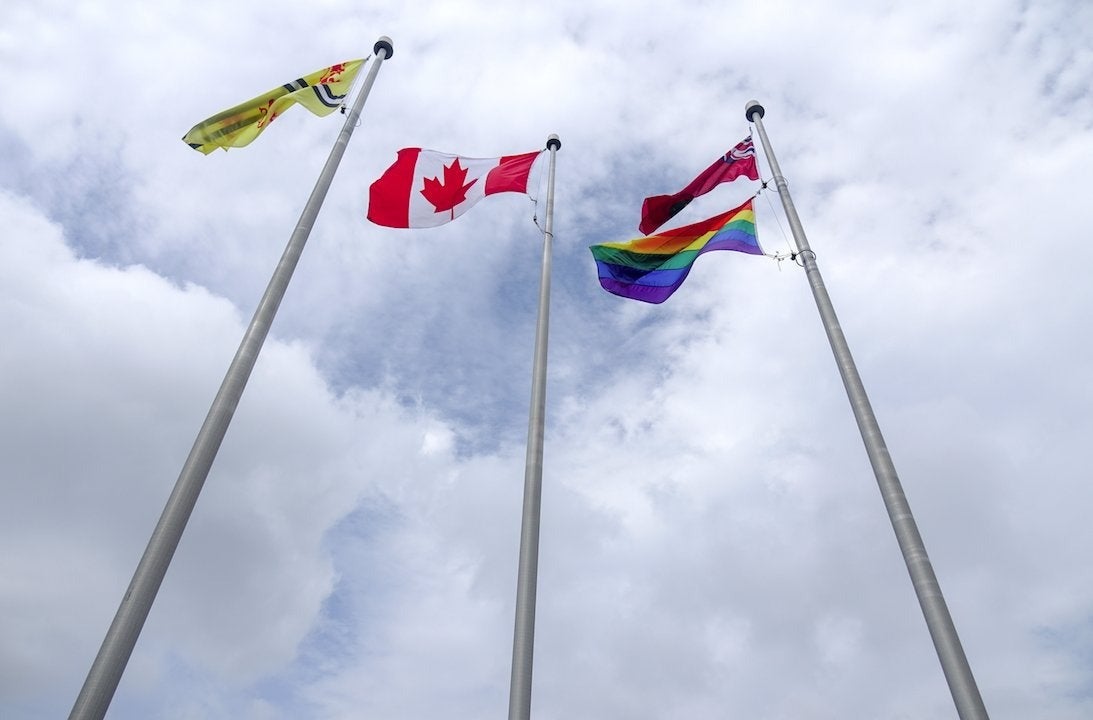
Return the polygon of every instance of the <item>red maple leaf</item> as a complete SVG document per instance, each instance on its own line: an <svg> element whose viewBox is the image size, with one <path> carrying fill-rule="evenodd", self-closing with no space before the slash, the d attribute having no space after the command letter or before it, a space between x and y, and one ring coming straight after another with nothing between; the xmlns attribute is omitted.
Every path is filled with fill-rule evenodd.
<svg viewBox="0 0 1093 720"><path fill-rule="evenodd" d="M477 178L463 186L468 170L460 166L458 157L450 166L444 166L444 179L442 183L437 177L424 179L424 187L420 192L435 208L435 212L451 211L453 220L455 207L466 200L466 192L477 182Z"/></svg>

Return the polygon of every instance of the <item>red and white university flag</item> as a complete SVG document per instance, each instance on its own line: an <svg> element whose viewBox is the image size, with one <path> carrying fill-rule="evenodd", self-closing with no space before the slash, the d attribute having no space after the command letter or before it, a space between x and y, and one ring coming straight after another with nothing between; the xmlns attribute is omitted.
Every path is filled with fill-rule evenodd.
<svg viewBox="0 0 1093 720"><path fill-rule="evenodd" d="M646 235L650 235L678 213L698 196L708 193L717 185L743 177L753 180L759 180L755 149L750 135L705 170L682 190L671 195L661 195L648 197L643 201L639 231Z"/></svg>
<svg viewBox="0 0 1093 720"><path fill-rule="evenodd" d="M367 219L378 225L399 228L435 227L454 220L487 195L503 192L527 193L528 179L534 163L542 151L497 158L467 158L419 148L406 148L398 151L396 161L370 186Z"/></svg>

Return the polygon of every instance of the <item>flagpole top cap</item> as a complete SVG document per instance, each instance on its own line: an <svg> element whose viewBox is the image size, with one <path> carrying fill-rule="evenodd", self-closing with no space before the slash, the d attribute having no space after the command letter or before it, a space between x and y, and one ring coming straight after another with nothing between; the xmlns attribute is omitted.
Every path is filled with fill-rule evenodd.
<svg viewBox="0 0 1093 720"><path fill-rule="evenodd" d="M546 149L560 150L561 144L560 140L557 134L552 134L547 138L546 145Z"/></svg>
<svg viewBox="0 0 1093 720"><path fill-rule="evenodd" d="M765 115L765 108L757 101L753 100L746 103L745 112L746 119L750 122L752 122L755 115L762 119Z"/></svg>
<svg viewBox="0 0 1093 720"><path fill-rule="evenodd" d="M381 49L385 50L385 59L390 59L393 55L393 44L391 39L387 36L381 36L374 45L373 53L378 54Z"/></svg>

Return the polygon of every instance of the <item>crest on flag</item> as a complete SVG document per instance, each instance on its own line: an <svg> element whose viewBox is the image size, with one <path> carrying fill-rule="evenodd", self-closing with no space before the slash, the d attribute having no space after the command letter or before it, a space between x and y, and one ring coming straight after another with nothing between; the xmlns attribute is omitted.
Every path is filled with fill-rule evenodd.
<svg viewBox="0 0 1093 720"><path fill-rule="evenodd" d="M207 155L217 148L243 147L249 144L293 104L301 104L317 116L327 116L341 105L365 60L361 59L339 63L306 75L241 104L217 114L195 125L182 139L193 148Z"/></svg>

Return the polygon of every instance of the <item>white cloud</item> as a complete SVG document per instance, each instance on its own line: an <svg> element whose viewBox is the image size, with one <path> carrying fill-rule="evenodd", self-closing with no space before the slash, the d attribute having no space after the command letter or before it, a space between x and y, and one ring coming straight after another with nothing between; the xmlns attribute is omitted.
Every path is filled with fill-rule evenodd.
<svg viewBox="0 0 1093 720"><path fill-rule="evenodd" d="M337 131L338 120L287 114L250 148L201 158L177 139L199 118L322 64L365 53L380 33L395 40L276 323L111 709L111 717L292 718L478 716L503 713L507 702L522 470L540 241L526 198L492 197L457 223L420 234L381 230L363 222L367 186L405 145L485 156L529 150L560 134L534 706L535 717L951 717L954 711L800 268L730 253L702 257L682 290L662 307L625 302L598 289L587 245L634 234L641 196L673 190L746 133L744 102L762 100L767 124L992 717L1064 720L1089 716L1091 663L1087 443L1090 434L1089 245L1093 109L1087 89L1089 8L1083 3L739 4L413 3L396 6L163 4L132 9L122 23L112 5L8 3L0 27L0 69L20 82L20 102L0 105L0 331L0 533L7 552L0 559L0 716L52 718L70 706L226 366ZM757 203L760 238L769 250L785 249L786 224L771 189ZM711 214L747 191L733 184L694 202L686 218Z"/></svg>
<svg viewBox="0 0 1093 720"><path fill-rule="evenodd" d="M7 346L4 359L5 546L15 549L5 560L5 696L32 708L45 676L71 687L104 629L181 463L243 327L232 306L198 288L178 288L139 266L119 268L74 258L62 242L61 229L45 221L26 203L5 195L0 210L11 233L3 245L4 335L21 339ZM329 393L302 345L268 342L131 664L138 696L167 681L175 665L192 666L230 686L244 686L288 664L315 622L336 578L323 537L365 497L404 482L427 439L446 432L433 421L416 419L378 392L356 392L337 399Z"/></svg>

